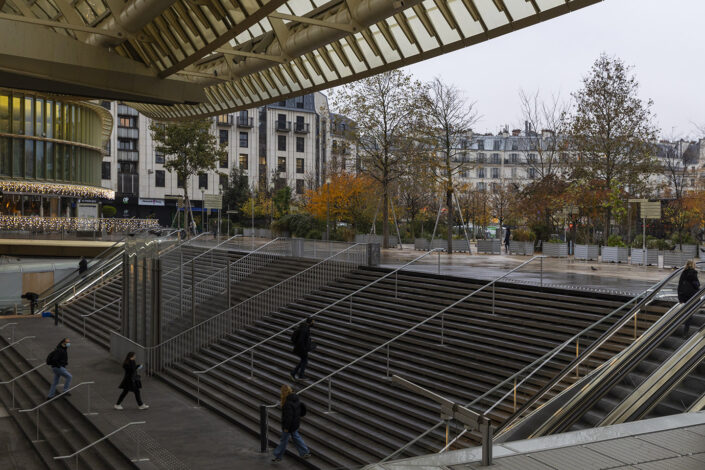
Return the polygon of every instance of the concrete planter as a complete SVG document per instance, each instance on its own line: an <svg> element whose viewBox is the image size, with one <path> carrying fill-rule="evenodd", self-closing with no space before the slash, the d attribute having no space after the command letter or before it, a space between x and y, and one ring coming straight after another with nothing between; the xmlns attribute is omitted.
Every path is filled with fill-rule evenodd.
<svg viewBox="0 0 705 470"><path fill-rule="evenodd" d="M374 243L382 245L383 239L383 235L369 234L356 234L355 237L355 243ZM394 247L398 245L398 240L397 236L391 235L389 237L389 242L390 246Z"/></svg>
<svg viewBox="0 0 705 470"><path fill-rule="evenodd" d="M657 265L659 252L655 249L650 249L644 250L642 249L632 248L631 260L631 264L636 265L643 265L645 261L646 265Z"/></svg>
<svg viewBox="0 0 705 470"><path fill-rule="evenodd" d="M543 242L543 255L551 257L568 257L568 243L555 243Z"/></svg>
<svg viewBox="0 0 705 470"><path fill-rule="evenodd" d="M467 240L463 239L454 239L452 242L452 248L454 252L470 252L470 248Z"/></svg>
<svg viewBox="0 0 705 470"><path fill-rule="evenodd" d="M681 245L676 244L674 249L681 251L685 254L689 256L690 258L694 258L698 256L698 246L696 245L691 245L683 244L681 249Z"/></svg>
<svg viewBox="0 0 705 470"><path fill-rule="evenodd" d="M577 260L598 260L599 254L599 245L584 245L576 244L574 247L575 252L573 257Z"/></svg>
<svg viewBox="0 0 705 470"><path fill-rule="evenodd" d="M693 258L690 252L684 252L676 250L669 251L665 251L663 258L663 267L680 267L684 265L688 260Z"/></svg>
<svg viewBox="0 0 705 470"><path fill-rule="evenodd" d="M486 240L477 240L477 249L478 253L499 254L501 253L501 240L497 239L490 239Z"/></svg>
<svg viewBox="0 0 705 470"><path fill-rule="evenodd" d="M627 247L615 247L601 246L602 258L602 262L623 263L628 263L629 252Z"/></svg>
<svg viewBox="0 0 705 470"><path fill-rule="evenodd" d="M518 255L526 255L530 256L534 254L534 241L510 241L510 253Z"/></svg>
<svg viewBox="0 0 705 470"><path fill-rule="evenodd" d="M255 228L254 231L250 228L244 228L243 231L244 236L249 237L272 238L271 230L265 229Z"/></svg>
<svg viewBox="0 0 705 470"><path fill-rule="evenodd" d="M443 239L434 239L430 244L430 249L435 249L440 248L445 251L447 251L447 240Z"/></svg>
<svg viewBox="0 0 705 470"><path fill-rule="evenodd" d="M414 242L414 249L417 250L424 251L428 251L429 249L429 240L428 240L424 238L416 238Z"/></svg>

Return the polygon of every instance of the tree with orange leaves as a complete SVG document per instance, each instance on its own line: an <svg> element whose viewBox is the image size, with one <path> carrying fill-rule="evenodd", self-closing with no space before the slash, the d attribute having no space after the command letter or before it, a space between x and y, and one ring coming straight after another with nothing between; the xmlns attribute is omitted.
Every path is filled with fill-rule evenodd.
<svg viewBox="0 0 705 470"><path fill-rule="evenodd" d="M377 193L374 182L371 178L363 175L355 175L347 173L339 173L330 175L330 182L323 185L316 189L306 191L304 198L306 211L318 219L326 219L329 209L332 222L349 222L355 229L359 229L362 224L369 223L370 215L370 208L374 206L374 201Z"/></svg>

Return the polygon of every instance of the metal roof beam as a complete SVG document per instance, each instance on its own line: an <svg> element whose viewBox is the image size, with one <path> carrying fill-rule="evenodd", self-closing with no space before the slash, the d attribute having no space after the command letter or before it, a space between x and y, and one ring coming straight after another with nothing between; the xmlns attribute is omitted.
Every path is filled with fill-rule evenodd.
<svg viewBox="0 0 705 470"><path fill-rule="evenodd" d="M72 24L65 22L37 19L39 18L0 13L0 19L5 20L31 24L78 31L103 35L115 38L122 38L121 33L117 32L103 31L97 28Z"/></svg>
<svg viewBox="0 0 705 470"><path fill-rule="evenodd" d="M270 18L275 18L307 24L345 31L349 33L354 34L358 30L354 27L346 24L334 23L307 17L303 17L292 15L275 12L267 16Z"/></svg>
<svg viewBox="0 0 705 470"><path fill-rule="evenodd" d="M237 56L253 58L265 60L278 63L283 63L287 62L287 59L281 56L275 56L264 54L250 52L229 48L218 48L213 52L221 53L225 55Z"/></svg>

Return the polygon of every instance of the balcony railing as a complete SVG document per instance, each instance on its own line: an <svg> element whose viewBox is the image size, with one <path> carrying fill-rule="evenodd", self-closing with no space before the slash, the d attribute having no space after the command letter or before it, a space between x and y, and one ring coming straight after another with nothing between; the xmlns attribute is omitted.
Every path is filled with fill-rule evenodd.
<svg viewBox="0 0 705 470"><path fill-rule="evenodd" d="M118 127L118 136L119 138L123 138L138 139L139 137L139 129L137 128L125 127Z"/></svg>
<svg viewBox="0 0 705 470"><path fill-rule="evenodd" d="M118 173L118 194L128 194L137 195L139 188L139 178L137 174L130 174Z"/></svg>
<svg viewBox="0 0 705 470"><path fill-rule="evenodd" d="M291 130L291 121L284 121L276 120L275 123L275 129L276 131L285 132L290 132Z"/></svg>
<svg viewBox="0 0 705 470"><path fill-rule="evenodd" d="M139 152L134 150L118 150L118 152L117 157L118 161L122 161L137 162L139 159Z"/></svg>
<svg viewBox="0 0 705 470"><path fill-rule="evenodd" d="M253 126L253 118L251 117L242 117L238 116L237 121L237 127L242 128L252 128Z"/></svg>
<svg viewBox="0 0 705 470"><path fill-rule="evenodd" d="M297 133L305 134L309 133L309 124L307 123L300 123L296 122L298 123L294 123L294 132Z"/></svg>
<svg viewBox="0 0 705 470"><path fill-rule="evenodd" d="M232 116L232 115L227 114L229 115L219 115L216 120L218 126L232 126L233 121Z"/></svg>
<svg viewBox="0 0 705 470"><path fill-rule="evenodd" d="M118 115L134 116L138 116L139 114L136 110L132 108L125 105L119 104L118 107Z"/></svg>

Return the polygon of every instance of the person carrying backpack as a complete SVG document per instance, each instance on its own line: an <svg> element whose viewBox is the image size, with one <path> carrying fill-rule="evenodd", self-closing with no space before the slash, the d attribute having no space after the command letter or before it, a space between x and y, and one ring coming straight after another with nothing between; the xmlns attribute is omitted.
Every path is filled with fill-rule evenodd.
<svg viewBox="0 0 705 470"><path fill-rule="evenodd" d="M299 325L292 335L291 340L293 344L293 353L299 357L299 362L290 374L293 380L297 380L297 373L299 379L303 380L306 379L305 374L305 370L308 360L308 353L314 349L314 346L311 340L310 328L314 323L313 317L309 317Z"/></svg>
<svg viewBox="0 0 705 470"><path fill-rule="evenodd" d="M54 350L48 356L46 361L47 365L51 366L54 374L54 378L48 394L48 399L53 398L56 394L56 389L61 377L65 378L63 393L67 396L71 395L69 391L72 377L65 367L68 365L68 357L67 350L71 343L70 342L69 338L64 338L59 343Z"/></svg>
<svg viewBox="0 0 705 470"><path fill-rule="evenodd" d="M289 385L282 385L280 395L282 410L281 422L282 428L282 432L279 444L274 451L273 463L281 461L283 455L286 450L289 439L291 437L298 451L300 457L306 459L311 457L311 453L300 435L298 431L300 424L301 417L306 415L306 407L300 400Z"/></svg>

